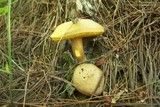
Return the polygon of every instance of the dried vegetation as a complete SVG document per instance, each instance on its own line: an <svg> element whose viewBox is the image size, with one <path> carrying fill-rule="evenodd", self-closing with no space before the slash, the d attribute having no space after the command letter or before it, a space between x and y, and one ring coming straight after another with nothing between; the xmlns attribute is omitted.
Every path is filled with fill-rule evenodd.
<svg viewBox="0 0 160 107"><path fill-rule="evenodd" d="M12 5L11 25L12 41L13 69L13 74L14 78L13 83L13 98L16 105L42 106L44 107L49 105L54 106L98 106L102 106L109 105L111 98L117 101L113 106L122 106L126 105L130 106L137 105L135 106L160 105L160 36L160 3L156 0L151 1L147 0L138 1L134 0L128 0L124 1L118 0L90 0L91 7L87 10L84 8L83 12L79 10L78 15L79 18L89 18L101 24L105 27L105 33L101 36L94 38L88 38L83 42L89 42L85 46L85 51L88 58L88 62L96 64L102 69L106 77L106 86L104 90L107 94L97 97L86 97L81 100L82 96L75 92L70 96L67 86L70 82L73 70L77 63L73 59L70 53L70 42L60 43L53 42L49 37L57 25L66 21L70 20L70 5L68 0L17 0ZM7 38L5 17L0 17L0 64L3 68L7 62ZM9 103L8 74L0 73L0 105L4 105Z"/></svg>

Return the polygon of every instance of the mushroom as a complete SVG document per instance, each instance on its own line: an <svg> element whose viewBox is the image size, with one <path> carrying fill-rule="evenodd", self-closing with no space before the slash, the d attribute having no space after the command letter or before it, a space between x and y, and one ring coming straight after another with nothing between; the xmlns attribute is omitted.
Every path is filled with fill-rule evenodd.
<svg viewBox="0 0 160 107"><path fill-rule="evenodd" d="M86 57L84 53L82 39L84 37L96 36L102 34L104 31L103 25L102 27L101 25L97 23L92 20L88 19L80 19L75 23L71 22L73 21L66 22L58 26L55 30L51 35L52 40L57 41L66 40L71 39L71 42L73 54L75 58L76 59L80 62L84 62L86 59Z"/></svg>
<svg viewBox="0 0 160 107"><path fill-rule="evenodd" d="M96 66L93 64L85 63L80 65L79 65L75 68L74 73L72 78L72 82L75 88L81 93L88 96L95 95L100 95L102 93L104 86L104 76L102 71Z"/></svg>

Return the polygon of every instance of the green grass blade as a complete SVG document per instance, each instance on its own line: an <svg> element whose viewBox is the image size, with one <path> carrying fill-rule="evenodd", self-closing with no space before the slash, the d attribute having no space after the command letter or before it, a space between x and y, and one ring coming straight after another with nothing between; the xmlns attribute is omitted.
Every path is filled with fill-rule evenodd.
<svg viewBox="0 0 160 107"><path fill-rule="evenodd" d="M9 64L8 62L9 66L10 67L8 67L11 74L9 74L9 85L10 99L12 105L13 103L13 99L12 84L13 79L12 66L12 57L11 48L12 50L11 45L11 23L10 25L11 21L10 23L11 17L11 0L8 0L8 7L7 22L7 30L8 44L8 58L9 56L8 60Z"/></svg>

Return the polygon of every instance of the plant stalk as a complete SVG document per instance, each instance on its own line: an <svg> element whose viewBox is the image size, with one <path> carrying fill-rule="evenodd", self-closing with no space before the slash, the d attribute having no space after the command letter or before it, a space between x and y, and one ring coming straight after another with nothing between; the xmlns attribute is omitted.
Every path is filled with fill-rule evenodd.
<svg viewBox="0 0 160 107"><path fill-rule="evenodd" d="M9 69L10 72L9 77L9 86L10 100L12 106L13 104L13 93L12 90L13 92L12 87L13 76L12 69L12 60L11 45L11 29L10 31L11 27L11 23L10 25L11 17L11 0L8 0L8 7L7 22L7 30L8 44L8 55L9 59L8 57Z"/></svg>

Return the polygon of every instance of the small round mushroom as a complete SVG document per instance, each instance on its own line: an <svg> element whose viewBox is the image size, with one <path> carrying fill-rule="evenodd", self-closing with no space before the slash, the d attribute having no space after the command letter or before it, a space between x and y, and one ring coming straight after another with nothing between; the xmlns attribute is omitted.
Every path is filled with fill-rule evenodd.
<svg viewBox="0 0 160 107"><path fill-rule="evenodd" d="M76 59L80 62L84 62L86 59L86 57L84 53L82 39L84 37L96 36L102 34L104 31L103 25L102 27L101 25L97 23L92 20L88 19L80 19L75 23L71 22L73 21L66 22L58 26L55 30L51 35L52 40L57 41L66 40L71 39L71 42L73 54L75 58Z"/></svg>
<svg viewBox="0 0 160 107"><path fill-rule="evenodd" d="M76 89L81 93L88 96L95 95L100 95L102 93L104 86L104 76L101 70L96 66L93 64L85 63L80 65L79 65L75 68L74 73L72 78L72 82Z"/></svg>

